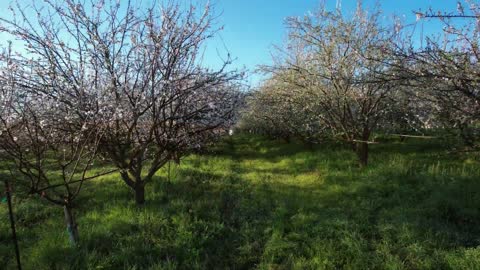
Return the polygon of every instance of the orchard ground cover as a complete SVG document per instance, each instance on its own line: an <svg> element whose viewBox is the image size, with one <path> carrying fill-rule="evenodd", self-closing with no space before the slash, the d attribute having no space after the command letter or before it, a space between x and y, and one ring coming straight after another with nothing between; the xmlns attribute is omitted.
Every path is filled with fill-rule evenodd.
<svg viewBox="0 0 480 270"><path fill-rule="evenodd" d="M413 139L402 141L386 137L371 147L371 162L367 168L358 168L355 154L347 146L336 144L319 144L312 149L294 141L289 143L248 135L235 135L218 143L206 153L187 156L179 165L167 166L158 173L153 184L147 186L145 206L136 206L129 189L119 181L116 173L90 182L78 202L77 215L81 240L78 248L70 245L60 209L42 201L15 197L14 203L22 260L25 269L475 269L480 266L480 161L476 153L455 153L445 150L446 141ZM15 269L15 264L6 204L0 205L0 263L3 269Z"/></svg>

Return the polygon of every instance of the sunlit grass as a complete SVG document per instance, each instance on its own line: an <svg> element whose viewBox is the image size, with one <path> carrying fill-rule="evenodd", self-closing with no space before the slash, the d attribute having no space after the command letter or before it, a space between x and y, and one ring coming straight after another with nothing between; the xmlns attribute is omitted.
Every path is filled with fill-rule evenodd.
<svg viewBox="0 0 480 270"><path fill-rule="evenodd" d="M204 155L192 155L184 159L180 166L171 165L169 182L167 168L159 172L154 182L147 186L147 204L140 208L135 206L131 192L121 181L116 173L90 183L81 198L77 215L80 228L81 246L77 249L69 246L61 209L36 200L15 200L22 257L26 269L269 269L477 269L480 264L480 158L473 154L452 154L445 151L444 142L411 140L403 143L393 141L373 146L371 156L371 165L365 169L357 168L355 155L347 148L340 145L318 145L312 152L298 143L285 143L252 136L237 136L221 142ZM0 264L14 269L13 251L11 247L5 203L0 209Z"/></svg>

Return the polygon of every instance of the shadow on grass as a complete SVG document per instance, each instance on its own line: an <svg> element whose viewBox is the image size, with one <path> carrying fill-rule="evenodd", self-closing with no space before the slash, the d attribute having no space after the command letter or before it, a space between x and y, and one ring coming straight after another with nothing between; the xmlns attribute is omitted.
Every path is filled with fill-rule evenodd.
<svg viewBox="0 0 480 270"><path fill-rule="evenodd" d="M212 156L206 155L182 167L175 181L169 182L159 176L147 188L147 203L142 207L135 206L128 188L114 177L95 182L84 196L78 216L82 243L78 249L68 248L65 243L52 243L51 238L58 239L47 225L61 223L61 217L51 216L35 232L42 235L35 243L24 238L22 244L27 255L26 264L41 269L79 269L92 268L117 269L340 269L413 269L474 268L479 261L480 253L476 248L480 243L480 186L477 173L467 172L463 175L453 175L439 169L429 172L430 167L443 160L436 146L394 145L391 149L381 146L372 148L372 167L362 171L355 166L355 156L339 146L311 152L296 145L279 144L257 139L233 141L233 151L230 156L225 154L225 172L206 170L204 165ZM321 181L296 182L292 177L319 170ZM446 166L459 166L458 161L445 158ZM246 180L246 175L254 175L255 180ZM2 262L10 261L4 253ZM23 209L18 215L26 215Z"/></svg>

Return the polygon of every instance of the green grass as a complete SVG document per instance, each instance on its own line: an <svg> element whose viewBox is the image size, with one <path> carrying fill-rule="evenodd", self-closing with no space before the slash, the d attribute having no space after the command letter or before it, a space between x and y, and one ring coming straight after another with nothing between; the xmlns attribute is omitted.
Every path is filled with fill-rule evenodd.
<svg viewBox="0 0 480 270"><path fill-rule="evenodd" d="M114 175L104 177L89 185L81 197L77 212L81 241L80 248L69 247L61 209L35 199L14 200L24 269L318 269L480 269L480 164L478 156L471 154L454 155L446 152L444 142L436 141L407 140L403 143L391 141L372 147L370 166L364 170L357 167L355 155L347 148L337 145L319 145L312 151L296 143L288 144L251 136L237 136L220 143L208 154L188 156L172 173L173 179L168 183L165 169L159 173L155 182L147 186L147 204L142 208L135 207L130 190ZM14 269L14 263L6 205L0 205L0 268Z"/></svg>

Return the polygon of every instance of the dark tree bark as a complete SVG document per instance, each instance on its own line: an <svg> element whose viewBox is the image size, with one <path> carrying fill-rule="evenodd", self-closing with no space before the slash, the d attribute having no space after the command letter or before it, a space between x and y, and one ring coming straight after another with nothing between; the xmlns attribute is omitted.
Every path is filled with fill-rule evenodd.
<svg viewBox="0 0 480 270"><path fill-rule="evenodd" d="M362 168L367 166L368 165L369 155L369 143L371 131L370 130L367 126L368 126L368 123L364 128L364 129L361 135L361 140L357 142L356 151L359 160L359 164Z"/></svg>
<svg viewBox="0 0 480 270"><path fill-rule="evenodd" d="M18 242L17 238L15 225L15 221L11 199L11 188L8 180L6 179L4 180L5 188L5 192L7 196L7 200L9 216L12 233L12 239L14 243L16 257L17 267L20 270L22 269L20 258L20 254Z"/></svg>
<svg viewBox="0 0 480 270"><path fill-rule="evenodd" d="M314 151L315 147L315 145L312 141L308 140L303 140L303 142L305 146L308 149L306 150L313 151Z"/></svg>
<svg viewBox="0 0 480 270"><path fill-rule="evenodd" d="M135 200L137 205L143 205L145 202L145 186L143 181L139 182L136 182L135 185Z"/></svg>
<svg viewBox="0 0 480 270"><path fill-rule="evenodd" d="M143 179L139 176L137 174L137 177L133 178L130 177L129 173L125 172L120 172L122 179L127 185L130 188L134 191L134 195L136 204L139 205L143 205L145 202L145 185L147 181L145 180L151 180L151 178Z"/></svg>
<svg viewBox="0 0 480 270"><path fill-rule="evenodd" d="M369 147L368 143L364 142L360 142L357 146L357 154L359 161L359 162L360 167L366 167L368 164L369 151Z"/></svg>

